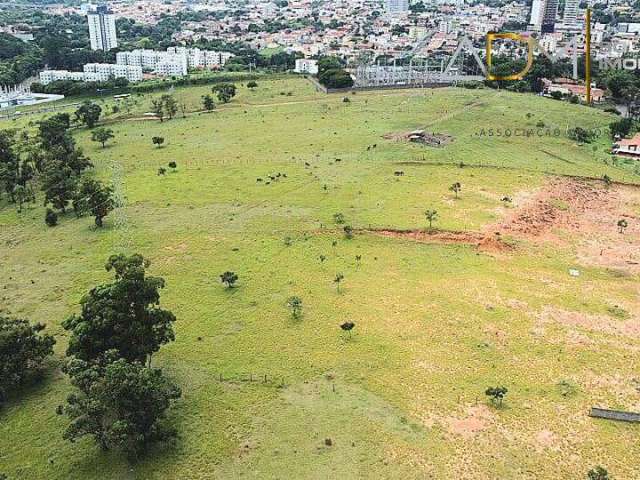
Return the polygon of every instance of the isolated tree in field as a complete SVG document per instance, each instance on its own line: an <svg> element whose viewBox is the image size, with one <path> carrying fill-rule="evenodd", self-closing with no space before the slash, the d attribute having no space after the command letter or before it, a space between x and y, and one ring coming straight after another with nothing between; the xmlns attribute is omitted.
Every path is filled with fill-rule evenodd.
<svg viewBox="0 0 640 480"><path fill-rule="evenodd" d="M160 289L165 288L164 278L147 276L145 271L151 263L138 254L128 256L121 254L110 256L105 266L106 270L115 273L115 281L94 287L81 301L81 313L70 317L61 324L70 334L67 355L73 355L79 359L90 362L110 350L116 350L119 356L127 360L144 362L164 344L174 340L173 324L176 319L173 313L160 307Z"/></svg>
<svg viewBox="0 0 640 480"><path fill-rule="evenodd" d="M487 395L495 405L501 406L504 398L509 390L503 386L498 386L496 387L490 387L485 391L485 395Z"/></svg>
<svg viewBox="0 0 640 480"><path fill-rule="evenodd" d="M432 225L438 218L438 212L435 210L427 210L426 212L425 210L425 215L426 219L429 224L429 230L432 230Z"/></svg>
<svg viewBox="0 0 640 480"><path fill-rule="evenodd" d="M603 175L602 179L604 183L607 188L610 187L612 183L613 183L611 178L606 174L604 175Z"/></svg>
<svg viewBox="0 0 640 480"><path fill-rule="evenodd" d="M628 223L626 219L620 219L617 223L619 233L623 234L626 229L627 229L628 225Z"/></svg>
<svg viewBox="0 0 640 480"><path fill-rule="evenodd" d="M85 179L81 183L73 204L75 212L79 215L90 213L94 216L96 226L103 227L103 220L115 207L115 201L113 197L113 188L104 185L98 181L91 179Z"/></svg>
<svg viewBox="0 0 640 480"><path fill-rule="evenodd" d="M28 321L21 319L13 319L0 314L0 404L6 399L8 395L39 373L45 358L53 353L54 337L41 333L45 326L40 324L31 325Z"/></svg>
<svg viewBox="0 0 640 480"><path fill-rule="evenodd" d="M337 273L334 279L334 283L336 284L337 291L340 292L340 285L343 280L344 280L344 275L341 273Z"/></svg>
<svg viewBox="0 0 640 480"><path fill-rule="evenodd" d="M90 101L84 101L81 105L75 112L75 117L78 122L85 124L88 128L92 128L98 123L100 116L102 112L102 108L97 104Z"/></svg>
<svg viewBox="0 0 640 480"><path fill-rule="evenodd" d="M340 327L342 330L348 332L350 337L351 337L351 333L354 327L355 327L355 323L351 322L346 322L342 324L341 323Z"/></svg>
<svg viewBox="0 0 640 480"><path fill-rule="evenodd" d="M345 220L345 218L344 214L340 213L336 213L333 215L334 221L337 224L344 224Z"/></svg>
<svg viewBox="0 0 640 480"><path fill-rule="evenodd" d="M166 169L164 167L160 167L158 170L157 174L160 176L164 176L166 173Z"/></svg>
<svg viewBox="0 0 640 480"><path fill-rule="evenodd" d="M353 227L352 227L349 225L345 225L343 229L344 230L344 234L346 239L352 239L353 237Z"/></svg>
<svg viewBox="0 0 640 480"><path fill-rule="evenodd" d="M462 187L460 183L458 182L454 182L449 188L450 191L454 192L455 196L455 198L458 198L459 193L462 189Z"/></svg>
<svg viewBox="0 0 640 480"><path fill-rule="evenodd" d="M158 147L159 148L162 146L165 140L164 137L163 137L156 136L152 137L152 143Z"/></svg>
<svg viewBox="0 0 640 480"><path fill-rule="evenodd" d="M60 413L65 413L71 420L62 437L73 442L89 434L105 450L116 448L123 449L133 460L152 443L175 439L176 431L165 423L166 412L170 405L181 396L181 390L162 374L162 370L146 367L138 362L129 362L122 358L118 358L118 352L110 350L91 363L77 358L70 360L64 368L77 390L68 396L67 403Z"/></svg>
<svg viewBox="0 0 640 480"><path fill-rule="evenodd" d="M258 83L252 80L247 83L247 87L252 90L258 87Z"/></svg>
<svg viewBox="0 0 640 480"><path fill-rule="evenodd" d="M96 142L101 143L103 149L105 148L107 142L115 137L113 130L101 127L96 129L92 132L91 139Z"/></svg>
<svg viewBox="0 0 640 480"><path fill-rule="evenodd" d="M287 306L291 309L292 317L297 320L302 316L303 303L301 298L297 296L291 296L287 301Z"/></svg>
<svg viewBox="0 0 640 480"><path fill-rule="evenodd" d="M220 275L221 283L226 284L227 288L233 288L239 277L236 273L229 271L227 271Z"/></svg>
<svg viewBox="0 0 640 480"><path fill-rule="evenodd" d="M169 168L171 168L174 172L177 168L177 163L174 161L172 161L168 163Z"/></svg>
<svg viewBox="0 0 640 480"><path fill-rule="evenodd" d="M322 262L320 263L324 263L324 261L328 258L324 255L322 254L319 256L319 260Z"/></svg>
<svg viewBox="0 0 640 480"><path fill-rule="evenodd" d="M163 94L160 99L163 105L164 110L169 118L170 120L175 116L178 111L178 103L175 98L171 95L167 94Z"/></svg>
<svg viewBox="0 0 640 480"><path fill-rule="evenodd" d="M203 106L207 111L211 111L215 109L215 103L213 98L211 95L207 94L207 95L202 96L202 100Z"/></svg>
<svg viewBox="0 0 640 480"><path fill-rule="evenodd" d="M597 466L591 469L590 469L588 473L587 474L587 479L590 480L609 480L609 475L607 470L601 466Z"/></svg>
<svg viewBox="0 0 640 480"><path fill-rule="evenodd" d="M229 83L222 83L213 87L212 90L213 93L217 94L218 99L225 104L230 102L232 98L236 95L236 85Z"/></svg>
<svg viewBox="0 0 640 480"><path fill-rule="evenodd" d="M164 115L165 111L164 104L162 98L157 98L152 100L152 107L151 109L154 114L160 121L162 123L164 119Z"/></svg>
<svg viewBox="0 0 640 480"><path fill-rule="evenodd" d="M58 222L58 216L56 212L49 208L47 208L45 216L45 223L50 227L56 226Z"/></svg>

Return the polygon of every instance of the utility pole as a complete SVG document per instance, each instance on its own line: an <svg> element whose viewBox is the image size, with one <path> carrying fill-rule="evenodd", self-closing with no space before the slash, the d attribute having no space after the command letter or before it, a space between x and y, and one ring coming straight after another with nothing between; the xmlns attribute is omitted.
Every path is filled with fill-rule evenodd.
<svg viewBox="0 0 640 480"><path fill-rule="evenodd" d="M591 103L591 9L587 7L586 13L586 17L585 21L586 25L585 39L585 69L586 91L586 101L589 106Z"/></svg>

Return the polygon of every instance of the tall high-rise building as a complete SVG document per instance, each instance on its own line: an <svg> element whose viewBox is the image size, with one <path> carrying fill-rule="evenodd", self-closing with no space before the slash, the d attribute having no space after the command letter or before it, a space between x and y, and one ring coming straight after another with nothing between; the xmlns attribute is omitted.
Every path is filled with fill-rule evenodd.
<svg viewBox="0 0 640 480"><path fill-rule="evenodd" d="M577 19L579 0L566 0L565 2L563 23L568 26L576 26L578 23Z"/></svg>
<svg viewBox="0 0 640 480"><path fill-rule="evenodd" d="M108 51L118 46L116 30L115 17L106 5L99 5L95 10L88 13L87 16L88 20L90 41L92 50L99 50Z"/></svg>
<svg viewBox="0 0 640 480"><path fill-rule="evenodd" d="M531 29L544 33L549 33L554 31L554 28L558 11L558 0L533 0L529 25Z"/></svg>
<svg viewBox="0 0 640 480"><path fill-rule="evenodd" d="M396 14L400 14L409 12L409 0L386 0L386 9L387 13Z"/></svg>

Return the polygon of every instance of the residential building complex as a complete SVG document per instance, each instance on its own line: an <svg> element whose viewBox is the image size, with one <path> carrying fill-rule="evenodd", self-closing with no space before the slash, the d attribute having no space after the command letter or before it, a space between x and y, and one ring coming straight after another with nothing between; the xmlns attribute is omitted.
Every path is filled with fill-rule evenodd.
<svg viewBox="0 0 640 480"><path fill-rule="evenodd" d="M169 47L166 52L143 49L134 50L129 52L119 52L116 56L116 63L122 65L130 65L139 66L148 71L165 76L182 76L187 74L188 69L201 68L207 68L212 69L222 67L233 55L227 52L209 51L196 48L174 47Z"/></svg>
<svg viewBox="0 0 640 480"><path fill-rule="evenodd" d="M65 70L46 70L40 73L40 83L46 85L55 81L64 80L94 82L104 82L114 78L126 78L129 82L133 83L143 80L142 68L140 67L123 65L91 63L92 64L85 64L83 68L83 72L73 72Z"/></svg>

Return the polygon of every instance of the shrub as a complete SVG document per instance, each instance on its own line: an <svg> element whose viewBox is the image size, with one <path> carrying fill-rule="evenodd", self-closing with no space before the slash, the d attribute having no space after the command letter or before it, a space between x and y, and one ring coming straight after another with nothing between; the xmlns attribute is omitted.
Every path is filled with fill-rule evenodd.
<svg viewBox="0 0 640 480"><path fill-rule="evenodd" d="M58 222L58 216L56 212L49 208L48 208L45 215L45 220L46 224L50 227L56 226Z"/></svg>

